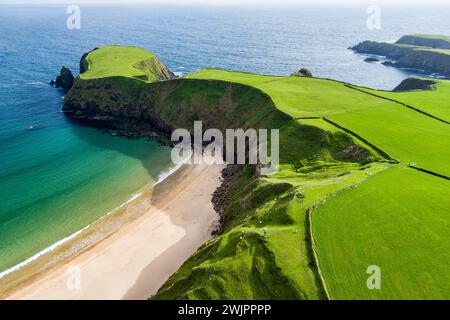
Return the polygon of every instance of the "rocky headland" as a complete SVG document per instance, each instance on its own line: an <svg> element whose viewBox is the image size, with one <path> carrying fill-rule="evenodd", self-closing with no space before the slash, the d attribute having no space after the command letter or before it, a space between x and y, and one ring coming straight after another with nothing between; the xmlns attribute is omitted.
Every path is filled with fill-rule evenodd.
<svg viewBox="0 0 450 320"><path fill-rule="evenodd" d="M409 35L401 37L396 43L377 42L373 41L364 41L350 48L352 50L357 53L383 56L395 62L387 61L383 63L386 65L401 68L409 68L421 70L431 73L437 73L446 77L450 77L450 38L443 36Z"/></svg>

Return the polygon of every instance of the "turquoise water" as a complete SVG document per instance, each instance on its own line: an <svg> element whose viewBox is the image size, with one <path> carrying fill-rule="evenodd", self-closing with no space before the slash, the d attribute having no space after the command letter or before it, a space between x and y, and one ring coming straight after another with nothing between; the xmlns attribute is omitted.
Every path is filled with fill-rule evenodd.
<svg viewBox="0 0 450 320"><path fill-rule="evenodd" d="M159 174L170 166L169 148L160 146L155 143L142 140L134 141L111 137L95 129L59 124L40 129L38 124L35 130L21 129L25 131L18 137L3 141L1 154L2 162L0 166L1 177L0 186L2 192L0 198L1 220L0 233L0 268L5 269L22 261L44 248L82 228L126 201L133 195L153 181Z"/></svg>
<svg viewBox="0 0 450 320"><path fill-rule="evenodd" d="M96 129L79 126L69 121L60 111L63 94L47 84L64 64L77 72L80 55L96 47L108 44L140 45L156 53L176 72L187 73L207 67L212 67L270 74L287 74L306 66L317 76L332 78L378 88L391 89L410 74L421 74L415 71L400 70L364 62L364 57L352 53L346 48L366 39L392 41L406 33L448 33L450 29L450 9L396 9L382 8L382 30L366 29L366 8L315 8L265 9L146 7L104 7L82 6L81 30L67 30L66 25L66 7L0 6L0 272L24 260L57 241L66 237L123 203L153 180L170 166L170 150L148 141L133 141L109 136Z"/></svg>

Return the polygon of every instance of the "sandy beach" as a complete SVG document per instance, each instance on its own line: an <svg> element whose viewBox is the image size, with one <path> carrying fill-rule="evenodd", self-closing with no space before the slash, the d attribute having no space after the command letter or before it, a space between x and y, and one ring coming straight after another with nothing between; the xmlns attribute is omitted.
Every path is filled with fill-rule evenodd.
<svg viewBox="0 0 450 320"><path fill-rule="evenodd" d="M204 243L211 238L211 231L217 226L218 218L211 202L212 193L220 184L220 173L224 166L220 165L190 165L186 164L151 190L131 203L125 210L135 218L124 223L115 231L102 240L91 245L70 259L58 264L18 285L6 295L6 299L146 299L157 291L172 274Z"/></svg>

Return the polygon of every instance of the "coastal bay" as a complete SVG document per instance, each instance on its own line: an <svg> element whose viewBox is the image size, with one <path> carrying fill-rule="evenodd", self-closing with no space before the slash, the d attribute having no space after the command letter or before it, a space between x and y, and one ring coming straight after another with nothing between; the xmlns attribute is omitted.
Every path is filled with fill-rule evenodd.
<svg viewBox="0 0 450 320"><path fill-rule="evenodd" d="M211 237L211 233L218 223L218 217L211 202L211 195L219 185L223 165L190 165L186 164L151 190L133 201L124 208L124 212L129 216L129 221L102 241L95 243L74 258L36 276L30 281L26 282L7 295L8 299L144 299L157 292L159 288L182 264L190 256L206 241ZM72 275L71 270L79 271L80 279L79 289L70 286ZM80 235L79 240L86 239L86 235ZM102 229L100 224L97 228Z"/></svg>
<svg viewBox="0 0 450 320"><path fill-rule="evenodd" d="M0 190L0 299L340 299L344 298L385 299L447 298L448 269L448 201L441 200L449 193L448 161L450 81L443 80L442 66L448 66L447 36L406 36L397 44L390 43L405 33L448 33L446 18L442 24L431 24L423 11L409 17L411 23L395 22L386 15L381 32L353 28L363 16L359 11L337 14L331 31L327 11L241 11L241 15L222 9L210 11L193 10L187 20L184 10L153 11L149 8L127 9L126 20L121 9L82 8L87 20L80 31L68 31L55 8L38 14L32 9L5 9L0 15L5 36L0 45L0 108ZM227 166L173 166L167 141L174 129L184 128L191 132L193 122L201 120L205 129L277 129L280 133L280 167L266 176L258 165ZM367 264L383 262L383 290L367 292L364 277ZM71 84L64 91L47 85L59 69L70 74ZM403 58L372 51L371 47L382 43L408 54ZM345 48L366 39L367 49L355 54ZM413 270L421 279L407 278ZM370 250L374 245L385 251Z"/></svg>

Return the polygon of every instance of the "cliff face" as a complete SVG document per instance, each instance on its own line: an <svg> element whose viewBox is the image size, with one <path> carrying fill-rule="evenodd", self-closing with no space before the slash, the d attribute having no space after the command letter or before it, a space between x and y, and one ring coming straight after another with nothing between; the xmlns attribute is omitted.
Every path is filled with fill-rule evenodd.
<svg viewBox="0 0 450 320"><path fill-rule="evenodd" d="M92 52L100 48L94 48L94 49L84 54L83 55L80 60L79 65L79 70L80 74L84 73L88 70L89 66L89 64L87 60L87 56Z"/></svg>
<svg viewBox="0 0 450 320"><path fill-rule="evenodd" d="M396 67L405 68L411 68L423 70L432 73L438 73L450 77L450 53L441 52L427 48L404 45L385 43L370 41L364 41L350 49L358 53L381 55L397 61L389 64Z"/></svg>
<svg viewBox="0 0 450 320"><path fill-rule="evenodd" d="M154 57L142 61L134 65L138 69L142 70L146 74L142 79L146 81L158 81L169 80L177 78L175 74L165 65L162 62L158 57L154 56Z"/></svg>
<svg viewBox="0 0 450 320"><path fill-rule="evenodd" d="M398 59L405 55L410 49L405 47L398 46L394 44L380 42L370 41L364 41L351 48L350 49L358 53L369 54L384 56L391 59Z"/></svg>
<svg viewBox="0 0 450 320"><path fill-rule="evenodd" d="M411 50L405 55L400 58L392 65L396 67L407 68L414 68L426 71L427 72L438 73L448 77L450 77L450 55L430 51L420 50Z"/></svg>
<svg viewBox="0 0 450 320"><path fill-rule="evenodd" d="M176 79L173 73L154 55L135 47L117 47L112 46L95 49L84 55L80 62L80 76L76 79L72 88L65 97L62 111L75 118L97 121L110 126L122 128L132 134L143 134L143 126L168 136L175 128L185 128L192 131L194 120L202 120L204 129L215 128L223 131L227 128L269 127L290 118L277 109L269 96L257 89L241 84L212 80ZM119 55L121 64L117 65Z"/></svg>
<svg viewBox="0 0 450 320"><path fill-rule="evenodd" d="M126 126L129 131L139 131L141 125L148 125L162 134L169 135L175 128L185 128L192 131L194 120L202 120L204 129L209 128L216 128L223 131L227 128L267 127L290 118L277 110L269 97L260 91L248 86L220 81L185 79L148 83L133 79L117 77L90 80L78 79L65 97L62 111L75 118L99 121L105 124Z"/></svg>

